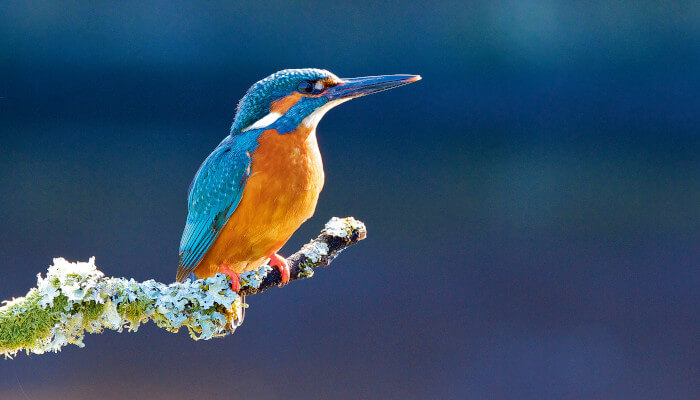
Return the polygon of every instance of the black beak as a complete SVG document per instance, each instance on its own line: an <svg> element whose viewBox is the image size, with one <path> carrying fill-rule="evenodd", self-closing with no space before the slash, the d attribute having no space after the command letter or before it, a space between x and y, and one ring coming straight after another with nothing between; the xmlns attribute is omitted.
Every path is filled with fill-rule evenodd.
<svg viewBox="0 0 700 400"><path fill-rule="evenodd" d="M385 75L381 76L375 76L352 78L344 78L341 83L327 90L325 95L330 101L341 99L358 97L390 89L420 80L422 76L416 75Z"/></svg>

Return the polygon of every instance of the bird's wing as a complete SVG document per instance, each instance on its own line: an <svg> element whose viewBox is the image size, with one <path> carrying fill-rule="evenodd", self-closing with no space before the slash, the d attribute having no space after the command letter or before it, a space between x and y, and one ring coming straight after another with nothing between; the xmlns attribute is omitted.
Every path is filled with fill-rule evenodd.
<svg viewBox="0 0 700 400"><path fill-rule="evenodd" d="M200 167L190 187L188 199L188 215L179 250L180 260L176 278L178 282L184 281L194 270L240 202L245 182L250 173L251 160L248 152L236 144L236 138L229 136L213 151Z"/></svg>

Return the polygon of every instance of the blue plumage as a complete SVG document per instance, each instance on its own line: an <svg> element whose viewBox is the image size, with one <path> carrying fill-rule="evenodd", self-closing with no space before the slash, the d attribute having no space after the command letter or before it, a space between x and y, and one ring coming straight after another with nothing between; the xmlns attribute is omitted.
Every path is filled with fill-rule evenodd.
<svg viewBox="0 0 700 400"><path fill-rule="evenodd" d="M202 164L195 177L190 188L188 199L188 208L189 212L180 245L180 266L176 279L181 280L188 276L195 268L216 237L235 210L241 198L246 180L250 173L251 154L257 146L257 138L260 134L260 130L245 132L235 136L227 136Z"/></svg>
<svg viewBox="0 0 700 400"><path fill-rule="evenodd" d="M240 101L238 105L236 115L231 130L231 134L236 134L266 115L269 111L270 103L296 91L299 82L304 80L313 81L319 79L333 78L338 79L335 75L328 71L320 69L305 68L307 69L288 69L277 72L259 81L252 86Z"/></svg>

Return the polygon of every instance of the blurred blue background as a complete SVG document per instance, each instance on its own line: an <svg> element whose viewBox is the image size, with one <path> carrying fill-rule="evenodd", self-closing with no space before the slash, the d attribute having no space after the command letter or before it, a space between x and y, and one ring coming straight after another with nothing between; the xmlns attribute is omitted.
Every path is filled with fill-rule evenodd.
<svg viewBox="0 0 700 400"><path fill-rule="evenodd" d="M59 353L0 361L0 399L248 398L253 399L696 399L700 397L699 317L700 151L700 7L697 2L592 1L374 2L341 5L323 2L236 3L124 2L117 3L3 2L0 6L0 238L0 299L23 295L56 256L82 261L93 255L106 275L173 281L186 209L186 191L199 164L228 132L237 101L252 83L283 68L320 67L344 77L399 73L422 74L421 82L342 105L324 118L317 131L327 176L317 211L282 251L288 255L315 235L330 217L353 215L368 224L369 239L350 249L313 279L250 298L246 322L231 338L193 343L184 331L174 336L147 324L136 333L88 335L85 349L70 347Z"/></svg>

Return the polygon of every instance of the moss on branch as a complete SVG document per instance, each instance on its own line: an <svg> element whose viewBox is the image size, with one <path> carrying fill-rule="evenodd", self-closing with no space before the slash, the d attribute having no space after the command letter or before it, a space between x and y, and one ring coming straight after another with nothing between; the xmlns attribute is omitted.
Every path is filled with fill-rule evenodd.
<svg viewBox="0 0 700 400"><path fill-rule="evenodd" d="M180 283L164 284L153 281L137 282L132 279L106 277L96 268L93 257L87 262L72 263L57 257L44 278L39 273L37 284L25 296L8 301L0 308L0 354L10 358L22 350L38 354L50 351L58 351L68 343L83 347L84 332L100 333L107 329L136 331L141 324L150 320L160 327L174 333L185 326L194 340L209 339L230 334L243 322L244 295L256 294L281 284L281 274L267 266L240 275L241 290L237 294L230 289L229 278L221 273L213 277ZM363 239L366 235L364 224L351 217L330 219L319 236L288 258L291 271L290 281L311 277L314 268L327 265L345 248Z"/></svg>

